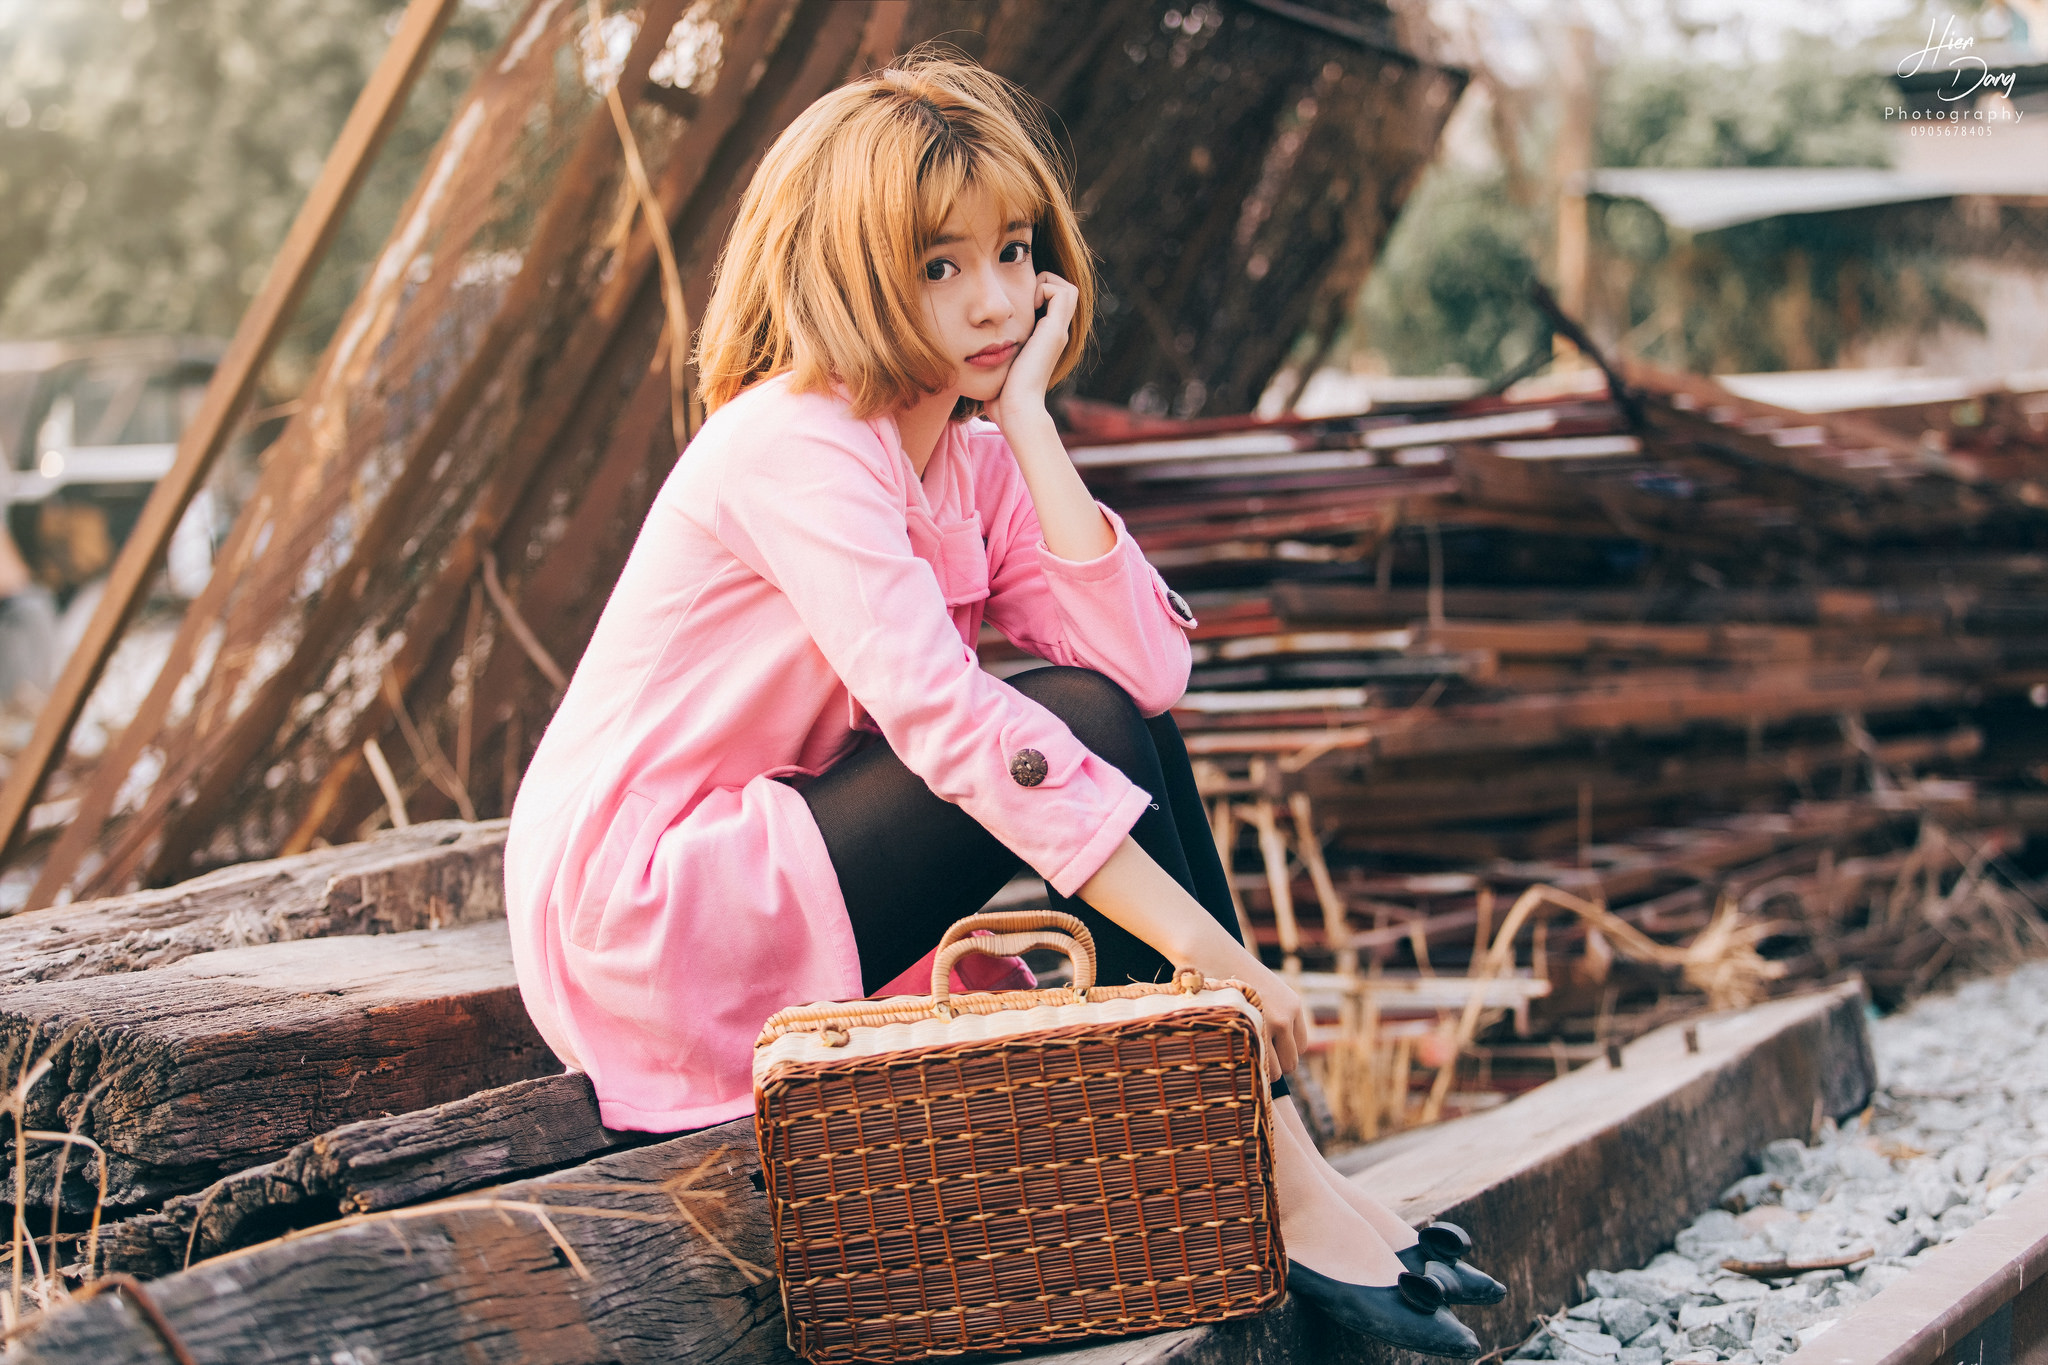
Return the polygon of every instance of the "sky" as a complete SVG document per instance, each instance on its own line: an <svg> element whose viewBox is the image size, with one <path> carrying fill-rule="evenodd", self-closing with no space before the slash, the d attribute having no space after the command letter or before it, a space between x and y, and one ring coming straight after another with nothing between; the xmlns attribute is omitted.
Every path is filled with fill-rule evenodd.
<svg viewBox="0 0 2048 1365"><path fill-rule="evenodd" d="M1543 42L1548 32L1578 14L1607 42L1647 56L1690 51L1696 57L1735 64L1748 60L1773 60L1812 51L1817 62L1842 49L1856 47L1904 25L1926 7L1923 0L1432 0L1431 11L1450 33L1470 32L1464 17L1471 14L1484 34L1488 62L1506 78L1520 82L1540 77L1552 62Z"/></svg>

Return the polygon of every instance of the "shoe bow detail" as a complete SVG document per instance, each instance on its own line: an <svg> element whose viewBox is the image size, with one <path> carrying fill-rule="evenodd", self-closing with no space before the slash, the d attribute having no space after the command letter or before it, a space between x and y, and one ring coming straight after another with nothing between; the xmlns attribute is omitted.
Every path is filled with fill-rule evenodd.
<svg viewBox="0 0 2048 1365"><path fill-rule="evenodd" d="M1418 1230L1417 1236L1431 1259L1449 1263L1458 1261L1470 1255L1473 1244L1469 1235L1461 1226L1438 1220Z"/></svg>
<svg viewBox="0 0 2048 1365"><path fill-rule="evenodd" d="M1403 1301L1418 1313L1433 1314L1444 1305L1445 1284L1442 1279L1428 1273L1439 1268L1432 1263L1422 1275L1404 1271L1399 1275L1396 1287Z"/></svg>

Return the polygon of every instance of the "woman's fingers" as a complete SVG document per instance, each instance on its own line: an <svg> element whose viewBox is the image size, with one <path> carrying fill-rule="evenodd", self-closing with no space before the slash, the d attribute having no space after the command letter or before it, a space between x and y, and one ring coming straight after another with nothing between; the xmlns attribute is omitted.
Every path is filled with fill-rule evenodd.
<svg viewBox="0 0 2048 1365"><path fill-rule="evenodd" d="M1302 1041L1299 1035L1299 1018L1292 1015L1283 1015L1276 1021L1277 1025L1274 1031L1274 1044L1276 1054L1282 1073L1294 1072L1299 1061Z"/></svg>

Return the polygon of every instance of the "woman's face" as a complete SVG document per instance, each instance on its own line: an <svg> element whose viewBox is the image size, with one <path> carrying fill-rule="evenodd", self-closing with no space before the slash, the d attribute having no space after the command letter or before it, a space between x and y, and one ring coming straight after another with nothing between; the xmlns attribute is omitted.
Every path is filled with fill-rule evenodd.
<svg viewBox="0 0 2048 1365"><path fill-rule="evenodd" d="M921 262L928 322L943 351L956 363L954 386L961 396L986 403L1000 393L1016 353L1031 334L1036 321L1037 270L1031 253L1032 227L1027 220L1004 221L985 192L972 189L958 200Z"/></svg>

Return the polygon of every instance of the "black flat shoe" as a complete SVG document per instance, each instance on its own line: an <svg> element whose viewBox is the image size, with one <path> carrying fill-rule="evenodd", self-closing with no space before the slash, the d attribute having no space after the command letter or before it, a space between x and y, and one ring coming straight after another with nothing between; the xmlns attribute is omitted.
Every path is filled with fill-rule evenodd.
<svg viewBox="0 0 2048 1365"><path fill-rule="evenodd" d="M1427 1274L1402 1273L1396 1285L1382 1287L1358 1285L1333 1279L1289 1260L1287 1287L1347 1329L1414 1351L1464 1360L1474 1359L1482 1353L1478 1338L1444 1306L1448 1270L1440 1264L1429 1264Z"/></svg>
<svg viewBox="0 0 2048 1365"><path fill-rule="evenodd" d="M1447 1303L1481 1305L1498 1303L1506 1296L1506 1288L1502 1283L1464 1262L1471 1249L1471 1238L1460 1226L1445 1222L1435 1222L1418 1231L1418 1244L1396 1252L1396 1256L1411 1273L1422 1274L1429 1263L1434 1262L1448 1273L1443 1294Z"/></svg>

